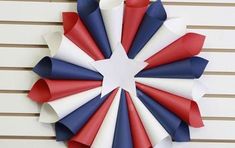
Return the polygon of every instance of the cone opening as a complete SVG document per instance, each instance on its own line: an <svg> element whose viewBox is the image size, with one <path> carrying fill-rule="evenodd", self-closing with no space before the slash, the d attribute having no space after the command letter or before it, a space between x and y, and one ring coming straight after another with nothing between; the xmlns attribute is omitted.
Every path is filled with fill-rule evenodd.
<svg viewBox="0 0 235 148"><path fill-rule="evenodd" d="M44 57L33 69L34 72L43 77L50 77L52 72L52 61L50 57Z"/></svg>
<svg viewBox="0 0 235 148"><path fill-rule="evenodd" d="M60 48L63 38L63 37L62 33L58 32L53 32L55 33L51 33L44 35L44 38L49 47L49 48L51 55L51 56L55 56L55 55L58 51Z"/></svg>
<svg viewBox="0 0 235 148"><path fill-rule="evenodd" d="M48 101L51 97L50 89L46 81L47 80L41 79L37 81L33 86L31 90L28 95L31 99L37 102L44 102Z"/></svg>
<svg viewBox="0 0 235 148"><path fill-rule="evenodd" d="M59 116L58 115L51 105L47 103L44 103L42 106L40 115L39 120L40 122L45 123L54 123L58 121L59 120Z"/></svg>

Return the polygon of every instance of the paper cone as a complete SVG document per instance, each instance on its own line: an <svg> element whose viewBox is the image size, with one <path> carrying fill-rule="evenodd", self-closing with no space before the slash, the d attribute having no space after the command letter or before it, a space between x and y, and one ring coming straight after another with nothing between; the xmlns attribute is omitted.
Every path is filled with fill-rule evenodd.
<svg viewBox="0 0 235 148"><path fill-rule="evenodd" d="M202 119L200 113L197 103L195 101L191 100L178 96L156 89L147 86L139 83L137 83L137 88L141 90L144 93L153 99L166 108L170 111L177 115L181 119L186 122L190 125L194 127L202 127L203 125Z"/></svg>
<svg viewBox="0 0 235 148"><path fill-rule="evenodd" d="M91 146L93 148L105 148L112 147L113 140L115 129L115 127L117 119L118 110L120 99L121 90L120 88L116 95L113 102L110 107L109 111L107 113L99 130Z"/></svg>
<svg viewBox="0 0 235 148"><path fill-rule="evenodd" d="M162 78L172 78L189 79L200 78L204 71L208 63L208 60L198 57L191 57L193 58L189 58L171 63L160 66L159 66L155 68L144 70L137 74L137 77L143 77Z"/></svg>
<svg viewBox="0 0 235 148"><path fill-rule="evenodd" d="M102 18L98 2L95 0L78 0L77 11L78 9L78 14L80 15L81 19L86 26L89 31L99 47L106 59L110 57L112 52L111 49L106 32L104 24Z"/></svg>
<svg viewBox="0 0 235 148"><path fill-rule="evenodd" d="M41 110L39 120L40 122L49 123L53 123L63 118L72 112L86 103L97 96L101 93L101 87L99 87L94 89L93 89L73 95L62 98L63 99L56 100L46 103L43 104Z"/></svg>
<svg viewBox="0 0 235 148"><path fill-rule="evenodd" d="M100 50L93 39L85 26L81 20L78 14L74 12L62 12L63 20L64 35L85 52L95 60L100 60L104 59L104 57Z"/></svg>
<svg viewBox="0 0 235 148"><path fill-rule="evenodd" d="M153 55L157 53L162 49L185 34L186 32L186 25L182 19L178 18L172 18L167 20L166 20L162 26L159 29L147 43L140 51L136 56L135 59L140 61L144 61L146 60Z"/></svg>
<svg viewBox="0 0 235 148"><path fill-rule="evenodd" d="M34 84L28 95L33 101L40 102L40 103L45 102L51 101L74 94L101 86L102 81L90 81L70 80L54 80L44 79L40 79Z"/></svg>
<svg viewBox="0 0 235 148"><path fill-rule="evenodd" d="M162 25L165 20L166 20L167 16L167 15L161 1L159 0L157 1L152 3L148 9L139 28L134 40L130 49L128 53L128 57L133 59L138 53L145 45L158 30Z"/></svg>
<svg viewBox="0 0 235 148"><path fill-rule="evenodd" d="M129 94L129 93L126 92L126 96L128 107L128 109L130 124L132 136L133 147L136 148L148 148L152 147L151 143L146 132L139 116L136 110Z"/></svg>
<svg viewBox="0 0 235 148"><path fill-rule="evenodd" d="M141 24L142 20L147 9L149 4L149 0L126 0L125 2L124 12L123 25L122 42L124 48L127 53L128 53L130 47L138 29L140 24Z"/></svg>
<svg viewBox="0 0 235 148"><path fill-rule="evenodd" d="M107 97L108 99L109 94L101 98L101 96L99 95L95 98L88 102L65 117L59 121L55 123L56 137L57 141L63 141L68 140L73 136L86 124L89 119L96 111L102 104L106 99Z"/></svg>
<svg viewBox="0 0 235 148"><path fill-rule="evenodd" d="M147 69L170 63L176 61L184 59L189 58L198 54L199 54L202 49L203 44L205 39L205 36L199 34L193 33L187 33L187 34L177 40L163 49L159 52L155 54L145 61L150 64L145 68Z"/></svg>
<svg viewBox="0 0 235 148"><path fill-rule="evenodd" d="M189 99L197 100L201 98L205 93L205 89L204 91L205 86L202 85L199 81L192 79L174 79L156 78L136 78L135 80L139 83L155 88L161 90L168 92L172 94L176 95Z"/></svg>
<svg viewBox="0 0 235 148"><path fill-rule="evenodd" d="M152 145L152 147L157 148L171 148L172 146L171 138L170 136L161 125L154 117L151 113L137 97L131 95L132 100L142 122L150 140Z"/></svg>
<svg viewBox="0 0 235 148"><path fill-rule="evenodd" d="M187 123L182 120L174 114L159 104L149 97L143 93L141 91L137 90L137 96L148 109L152 114L159 122L164 128L171 136L173 140L179 142L188 141L190 140L189 129Z"/></svg>
<svg viewBox="0 0 235 148"><path fill-rule="evenodd" d="M102 80L103 78L103 76L99 73L82 67L72 64L53 58L48 57L44 57L33 69L33 71L42 77L46 78L55 79L62 79L73 80L77 79L82 80Z"/></svg>
<svg viewBox="0 0 235 148"><path fill-rule="evenodd" d="M113 51L114 51L117 44L121 42L122 28L124 5L124 1L122 0L100 0L100 2L99 4L101 12L105 27L108 37L112 52Z"/></svg>
<svg viewBox="0 0 235 148"><path fill-rule="evenodd" d="M94 114L84 126L68 143L68 147L70 148L85 147L90 147L101 125L115 97L117 93L118 89L116 89L111 93L107 99L102 105Z"/></svg>
<svg viewBox="0 0 235 148"><path fill-rule="evenodd" d="M121 95L120 105L119 106L117 120L116 124L114 137L113 141L112 148L125 148L123 147L129 148L133 147L132 140L130 125L129 120L127 104L126 99L125 92L126 91L122 90Z"/></svg>
<svg viewBox="0 0 235 148"><path fill-rule="evenodd" d="M88 69L96 71L95 70L91 65L91 62L94 62L94 60L81 49L66 37L62 34L59 32L53 32L55 33L51 33L44 35L44 38L48 45L52 56L57 59L71 63Z"/></svg>

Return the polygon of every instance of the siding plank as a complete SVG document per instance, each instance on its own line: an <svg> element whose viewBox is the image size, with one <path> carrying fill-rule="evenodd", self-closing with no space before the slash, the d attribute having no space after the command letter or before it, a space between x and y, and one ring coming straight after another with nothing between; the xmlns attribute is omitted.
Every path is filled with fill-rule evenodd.
<svg viewBox="0 0 235 148"><path fill-rule="evenodd" d="M4 47L0 47L0 67L16 67L31 68L35 66L44 56L46 56L50 55L48 49L46 48L20 48ZM217 52L202 52L198 55L209 60L209 63L205 71L208 72L235 72L235 53ZM14 60L8 60L11 59L14 58Z"/></svg>
<svg viewBox="0 0 235 148"><path fill-rule="evenodd" d="M40 105L35 102L31 101L27 96L27 94L21 94L15 93L10 94L4 93L0 93L1 102L0 105L0 113L39 113L40 111ZM201 115L204 117L235 117L235 110L234 106L235 102L235 98L221 98L223 97L217 98L212 98L204 97L198 101L199 109L200 107Z"/></svg>
<svg viewBox="0 0 235 148"><path fill-rule="evenodd" d="M14 71L8 70L0 70L0 90L27 90L31 89L31 87L39 77L34 73L31 71L26 71L12 70ZM208 88L207 94L231 94L231 95L235 94L235 75L203 75L200 79Z"/></svg>
<svg viewBox="0 0 235 148"><path fill-rule="evenodd" d="M10 117L0 116L0 136L55 136L55 132L53 128L53 125L49 124L45 124L41 123L38 121L38 117ZM223 139L234 140L235 138L235 133L233 132L227 132L230 131L234 131L235 129L235 121L229 121L209 120L204 120L204 122L205 126L201 128L190 128L191 139L205 139L218 140Z"/></svg>
<svg viewBox="0 0 235 148"><path fill-rule="evenodd" d="M0 24L0 33L1 31L0 38L0 44L28 44L33 45L31 44L38 45L44 45L46 44L42 36L45 34L50 32L63 31L62 26L58 25L28 25L4 24ZM193 32L198 33L205 35L206 35L206 42L205 40L204 48L212 48L218 49L216 48L223 49L231 49L235 50L235 43L233 39L234 39L235 30L230 30L210 29L188 29L189 32Z"/></svg>
<svg viewBox="0 0 235 148"><path fill-rule="evenodd" d="M61 12L66 11L76 11L76 2L59 2L61 3L53 2L45 2L41 3L35 2L22 2L4 1L0 2L1 7L0 12L0 20L7 21L24 21L55 22L61 22ZM169 17L184 17L188 25L207 25L212 26L210 25L221 26L235 26L235 19L230 19L235 17L235 11L234 7L229 7L205 6L177 5L169 5L165 5ZM228 16L230 17L223 17Z"/></svg>

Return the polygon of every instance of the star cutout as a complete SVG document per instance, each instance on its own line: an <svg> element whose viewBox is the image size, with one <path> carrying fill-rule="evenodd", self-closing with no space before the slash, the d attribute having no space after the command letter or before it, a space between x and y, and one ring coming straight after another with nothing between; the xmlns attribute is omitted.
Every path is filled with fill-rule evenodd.
<svg viewBox="0 0 235 148"><path fill-rule="evenodd" d="M107 94L116 88L119 87L127 91L132 95L136 95L136 91L135 80L134 78L136 74L146 67L148 64L144 62L137 61L133 59L129 59L121 43L119 43L116 47L113 53L109 59L102 60L96 61L92 64L97 71L104 76L102 87L102 93L101 97Z"/></svg>

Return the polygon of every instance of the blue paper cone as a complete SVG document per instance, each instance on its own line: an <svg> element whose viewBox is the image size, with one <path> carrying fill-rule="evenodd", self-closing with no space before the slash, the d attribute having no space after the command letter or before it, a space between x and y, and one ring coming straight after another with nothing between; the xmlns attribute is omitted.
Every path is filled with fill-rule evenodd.
<svg viewBox="0 0 235 148"><path fill-rule="evenodd" d="M165 129L171 136L173 140L180 142L186 141L190 141L189 128L186 122L182 121L181 119L171 112L156 102L145 94L139 90L137 90L137 95L138 97L149 110L153 115Z"/></svg>
<svg viewBox="0 0 235 148"><path fill-rule="evenodd" d="M158 30L162 25L166 19L167 17L167 15L163 6L161 0L157 0L157 1L151 4L146 13L141 24L137 33L135 37L131 47L128 53L128 57L133 59L145 45Z"/></svg>
<svg viewBox="0 0 235 148"><path fill-rule="evenodd" d="M114 137L113 141L113 145L112 148L131 148L133 147L132 143L131 132L129 120L128 111L127 105L126 98L124 90L122 90L121 94L121 98L119 106L117 120L116 124Z"/></svg>
<svg viewBox="0 0 235 148"><path fill-rule="evenodd" d="M179 61L164 65L154 68L146 70L144 70L137 74L136 77L144 77L161 78L182 78L189 79L200 78L203 73L205 68L208 63L208 60L198 57L194 57Z"/></svg>
<svg viewBox="0 0 235 148"><path fill-rule="evenodd" d="M55 124L56 136L57 141L64 141L69 139L77 133L86 123L89 119L102 104L106 99L109 95L108 93L107 95L101 98L101 96L99 95L81 107L77 109L73 112L59 121Z"/></svg>
<svg viewBox="0 0 235 148"><path fill-rule="evenodd" d="M99 47L105 57L108 58L110 57L112 53L110 45L108 39L106 31L104 25L100 10L98 2L95 0L78 0L78 2L77 9L82 21L86 26L89 31Z"/></svg>
<svg viewBox="0 0 235 148"><path fill-rule="evenodd" d="M102 80L103 78L103 76L96 72L70 63L66 62L53 58L48 57L44 57L34 68L33 71L42 77L52 79L58 79L77 80L75 79L82 80Z"/></svg>

